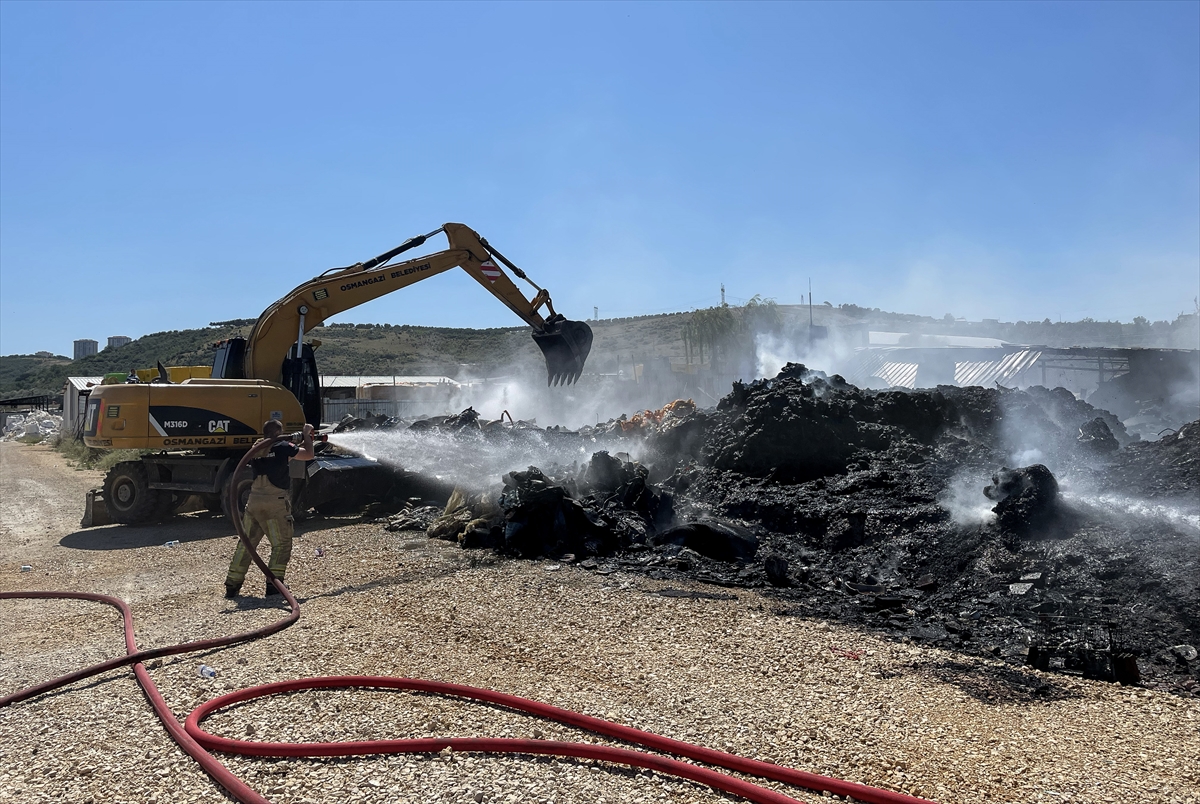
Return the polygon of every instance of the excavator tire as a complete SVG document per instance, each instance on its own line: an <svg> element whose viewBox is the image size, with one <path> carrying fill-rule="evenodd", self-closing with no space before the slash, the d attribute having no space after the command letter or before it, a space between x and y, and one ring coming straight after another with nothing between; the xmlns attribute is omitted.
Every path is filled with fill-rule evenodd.
<svg viewBox="0 0 1200 804"><path fill-rule="evenodd" d="M164 521L178 515L181 511L189 506L192 502L193 495L189 492L176 490L176 491L161 491L160 509L161 511L160 521Z"/></svg>
<svg viewBox="0 0 1200 804"><path fill-rule="evenodd" d="M150 488L146 469L140 461L126 461L118 464L112 468L106 476L104 483L104 495L110 518L116 523L132 525L144 524L156 521L161 517L163 494Z"/></svg>

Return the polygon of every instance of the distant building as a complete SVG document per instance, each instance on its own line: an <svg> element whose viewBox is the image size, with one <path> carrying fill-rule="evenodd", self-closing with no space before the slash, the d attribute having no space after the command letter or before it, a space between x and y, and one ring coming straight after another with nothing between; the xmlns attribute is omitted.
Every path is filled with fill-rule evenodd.
<svg viewBox="0 0 1200 804"><path fill-rule="evenodd" d="M74 359L78 360L85 357L96 354L98 350L98 341L91 339L80 339L74 341Z"/></svg>
<svg viewBox="0 0 1200 804"><path fill-rule="evenodd" d="M131 337L120 335L115 336L109 336L107 346L109 348L117 348L126 345L132 341Z"/></svg>
<svg viewBox="0 0 1200 804"><path fill-rule="evenodd" d="M55 356L51 352L42 350L44 351L37 351L34 356L47 358Z"/></svg>

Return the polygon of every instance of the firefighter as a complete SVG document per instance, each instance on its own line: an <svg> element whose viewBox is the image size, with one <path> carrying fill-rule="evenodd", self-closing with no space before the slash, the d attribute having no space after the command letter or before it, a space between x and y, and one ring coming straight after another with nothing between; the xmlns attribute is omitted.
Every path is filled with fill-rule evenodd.
<svg viewBox="0 0 1200 804"><path fill-rule="evenodd" d="M272 548L268 567L282 581L292 551L293 519L291 510L289 465L291 461L307 461L313 459L313 426L304 424L302 445L298 446L288 441L279 441L263 454L250 462L254 477L243 520L243 526L251 546L255 550L265 532ZM240 538L225 581L225 597L231 599L238 596L250 563L250 555ZM282 422L271 420L263 424L264 441L278 437L283 431ZM268 597L281 594L269 580L264 594Z"/></svg>

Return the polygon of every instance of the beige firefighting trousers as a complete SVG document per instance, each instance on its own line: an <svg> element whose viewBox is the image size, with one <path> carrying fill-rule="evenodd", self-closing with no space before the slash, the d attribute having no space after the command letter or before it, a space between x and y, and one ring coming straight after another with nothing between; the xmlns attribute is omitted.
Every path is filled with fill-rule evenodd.
<svg viewBox="0 0 1200 804"><path fill-rule="evenodd" d="M256 549L265 532L272 547L268 567L278 578L283 579L292 550L293 534L293 519L288 491L274 486L265 475L254 479L243 519L243 527L252 546ZM226 578L226 585L239 586L243 583L251 561L249 553L240 538Z"/></svg>

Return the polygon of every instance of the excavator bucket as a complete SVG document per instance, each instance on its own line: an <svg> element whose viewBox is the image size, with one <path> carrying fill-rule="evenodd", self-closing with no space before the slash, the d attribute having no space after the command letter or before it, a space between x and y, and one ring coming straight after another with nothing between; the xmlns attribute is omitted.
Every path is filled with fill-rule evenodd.
<svg viewBox="0 0 1200 804"><path fill-rule="evenodd" d="M540 332L535 330L532 334L534 340L545 356L547 367L548 385L570 384L575 382L581 374L592 344L593 337L590 327L584 322L572 321L558 316L547 321L545 328Z"/></svg>

